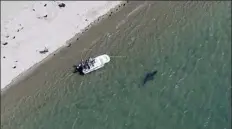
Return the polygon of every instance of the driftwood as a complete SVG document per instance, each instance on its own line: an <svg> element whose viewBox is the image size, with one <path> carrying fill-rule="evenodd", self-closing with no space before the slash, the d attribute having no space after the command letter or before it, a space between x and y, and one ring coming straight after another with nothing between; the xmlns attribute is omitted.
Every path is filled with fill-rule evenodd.
<svg viewBox="0 0 232 129"><path fill-rule="evenodd" d="M44 54L48 52L48 50L45 46L45 49L38 52L40 52L40 54Z"/></svg>

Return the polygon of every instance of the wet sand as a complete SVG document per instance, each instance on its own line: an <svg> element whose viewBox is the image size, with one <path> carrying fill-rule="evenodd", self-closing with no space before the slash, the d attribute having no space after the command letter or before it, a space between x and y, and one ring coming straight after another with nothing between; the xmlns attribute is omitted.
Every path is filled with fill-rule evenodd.
<svg viewBox="0 0 232 129"><path fill-rule="evenodd" d="M46 75L69 70L71 73L73 70L73 65L83 58L84 59L90 56L94 56L102 54L107 53L105 50L101 51L95 51L94 48L97 44L94 44L99 38L101 36L111 32L111 31L115 30L118 24L125 16L127 14L144 2L131 2L127 3L124 3L111 11L107 14L103 16L91 26L87 27L85 31L80 34L78 34L66 43L72 45L69 47L64 47L59 49L42 61L34 66L30 69L15 79L14 82L7 86L6 90L2 91L1 96L2 107L1 110L4 115L5 111L11 107L14 106L17 101L21 101L32 96L36 93L44 90L46 91L50 87L44 87Z"/></svg>

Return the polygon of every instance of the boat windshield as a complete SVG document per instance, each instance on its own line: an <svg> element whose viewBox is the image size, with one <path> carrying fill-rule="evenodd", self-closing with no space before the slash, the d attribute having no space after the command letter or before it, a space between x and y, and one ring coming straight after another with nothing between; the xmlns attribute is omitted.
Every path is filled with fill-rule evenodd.
<svg viewBox="0 0 232 129"><path fill-rule="evenodd" d="M96 61L92 58L89 58L87 62L88 62L88 64L93 66L95 62Z"/></svg>
<svg viewBox="0 0 232 129"><path fill-rule="evenodd" d="M87 69L89 69L94 66L95 60L96 59L90 58L85 61L82 61L81 64L82 68Z"/></svg>

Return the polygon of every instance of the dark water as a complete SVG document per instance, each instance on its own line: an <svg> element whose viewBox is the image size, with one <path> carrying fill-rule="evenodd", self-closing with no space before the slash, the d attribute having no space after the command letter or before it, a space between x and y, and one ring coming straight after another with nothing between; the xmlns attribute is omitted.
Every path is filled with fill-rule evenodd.
<svg viewBox="0 0 232 129"><path fill-rule="evenodd" d="M231 2L141 2L141 4L132 2L127 5L127 7L107 21L97 26L85 37L80 42L86 42L93 39L87 37L96 37L91 44L91 50L82 55L81 52L77 51L78 45L74 46L68 51L63 51L59 57L55 57L54 60L43 66L43 70L37 70L32 77L19 84L26 91L15 90L14 95L24 93L21 98L2 98L3 104L8 102L15 101L2 109L1 123L2 129L231 129L231 110L231 39ZM92 55L99 55L105 53L112 55L110 63L100 70L83 77L71 73L70 67L77 57L86 57ZM159 71L153 80L148 82L142 87L143 79L146 73L156 70Z"/></svg>

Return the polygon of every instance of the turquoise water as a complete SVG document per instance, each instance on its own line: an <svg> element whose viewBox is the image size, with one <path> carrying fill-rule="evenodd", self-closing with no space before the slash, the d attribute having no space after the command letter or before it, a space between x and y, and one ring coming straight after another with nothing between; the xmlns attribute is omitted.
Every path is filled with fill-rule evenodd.
<svg viewBox="0 0 232 129"><path fill-rule="evenodd" d="M231 16L230 12L231 8L230 2L144 2L137 6L127 6L135 11L125 13L121 12L124 18L119 20L117 24L117 29L111 29L111 31L99 35L97 40L92 43L97 44L84 56L97 55L104 53L111 55L111 62L102 69L83 77L71 73L69 68L70 64L79 53L74 56L60 57L60 63L53 69L49 70L43 74L44 78L36 82L25 82L25 85L45 86L32 95L21 99L12 107L2 115L2 128L11 129L231 129L230 121L231 81ZM143 79L146 73L157 69L158 72L154 80L148 82L145 86L141 87ZM66 67L60 68L65 65Z"/></svg>

